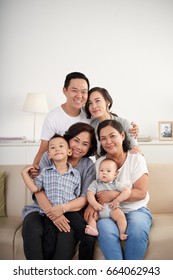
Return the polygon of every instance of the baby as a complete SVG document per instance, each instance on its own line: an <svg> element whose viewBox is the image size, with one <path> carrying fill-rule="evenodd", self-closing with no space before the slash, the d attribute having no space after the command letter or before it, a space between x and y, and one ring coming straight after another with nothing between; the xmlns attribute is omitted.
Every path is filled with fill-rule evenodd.
<svg viewBox="0 0 173 280"><path fill-rule="evenodd" d="M124 184L117 181L117 173L118 175L117 167L118 169L116 162L111 159L105 159L101 161L99 167L98 176L99 180L94 180L90 185L87 190L87 199L89 203L98 213L95 218L91 219L86 227L85 232L90 235L96 236L100 233L98 233L96 221L100 218L112 218L116 222L119 229L120 236L120 240L124 240L127 239L126 229L127 227L127 223L125 215L120 207L120 203L128 199L131 193L131 191L128 184ZM97 202L96 197L97 193L106 190L115 190L121 193L112 201L103 205Z"/></svg>

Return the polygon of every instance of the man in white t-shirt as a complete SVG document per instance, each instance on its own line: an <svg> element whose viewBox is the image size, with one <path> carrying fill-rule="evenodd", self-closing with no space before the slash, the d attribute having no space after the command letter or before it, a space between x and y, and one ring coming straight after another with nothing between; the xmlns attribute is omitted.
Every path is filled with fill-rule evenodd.
<svg viewBox="0 0 173 280"><path fill-rule="evenodd" d="M48 142L52 136L56 133L57 134L63 135L68 129L71 125L78 122L82 122L89 123L89 121L86 117L83 107L87 101L88 95L89 86L90 86L88 78L82 73L78 72L72 72L67 75L64 83L63 92L66 97L66 102L49 113L46 118L43 125L41 135L41 141L39 149L37 153L33 162L33 165L36 166L38 165L41 158L45 151L47 151L48 146Z"/></svg>

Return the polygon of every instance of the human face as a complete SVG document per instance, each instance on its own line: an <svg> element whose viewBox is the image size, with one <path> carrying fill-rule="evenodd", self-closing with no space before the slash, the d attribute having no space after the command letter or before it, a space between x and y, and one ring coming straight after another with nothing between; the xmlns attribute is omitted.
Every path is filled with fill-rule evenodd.
<svg viewBox="0 0 173 280"><path fill-rule="evenodd" d="M98 119L100 121L101 121L108 118L109 116L109 114L107 108L107 103L106 101L100 92L96 91L93 91L89 97L89 110L93 118Z"/></svg>
<svg viewBox="0 0 173 280"><path fill-rule="evenodd" d="M80 159L87 154L91 146L91 137L89 133L87 132L82 132L80 133L71 139L69 141L70 148L72 152L72 154L71 158L76 159Z"/></svg>
<svg viewBox="0 0 173 280"><path fill-rule="evenodd" d="M83 79L71 79L70 83L68 87L69 88L64 88L63 91L67 99L66 104L67 102L68 106L76 109L81 109L85 104L87 100L88 96L88 86L87 82Z"/></svg>
<svg viewBox="0 0 173 280"><path fill-rule="evenodd" d="M99 174L98 172L99 178L100 180L106 183L113 181L113 180L116 176L117 172L117 167L116 163L111 160L104 160L100 163L99 170Z"/></svg>
<svg viewBox="0 0 173 280"><path fill-rule="evenodd" d="M125 137L124 131L120 134L116 129L111 126L106 126L100 130L100 142L103 148L107 153L108 154L112 155L112 156L123 151L123 146L122 148L123 141Z"/></svg>
<svg viewBox="0 0 173 280"><path fill-rule="evenodd" d="M48 152L49 158L53 160L54 161L67 161L68 156L72 155L71 154L71 150L69 148L68 144L65 139L64 139L60 137L58 137L51 139L49 142L49 150Z"/></svg>

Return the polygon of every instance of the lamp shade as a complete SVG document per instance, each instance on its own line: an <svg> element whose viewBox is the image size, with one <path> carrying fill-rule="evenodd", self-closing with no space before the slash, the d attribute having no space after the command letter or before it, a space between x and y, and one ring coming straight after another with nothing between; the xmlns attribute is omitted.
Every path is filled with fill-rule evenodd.
<svg viewBox="0 0 173 280"><path fill-rule="evenodd" d="M28 93L26 97L25 103L24 103L23 107L23 111L27 112L40 113L47 113L49 111L47 101L45 95L44 95L40 93Z"/></svg>

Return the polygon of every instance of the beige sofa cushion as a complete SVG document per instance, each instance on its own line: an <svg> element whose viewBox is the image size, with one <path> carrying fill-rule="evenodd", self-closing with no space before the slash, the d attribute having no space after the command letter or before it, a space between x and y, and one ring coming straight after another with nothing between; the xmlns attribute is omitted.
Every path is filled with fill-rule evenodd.
<svg viewBox="0 0 173 280"><path fill-rule="evenodd" d="M173 260L173 214L153 214L153 222L150 233L148 248L146 254L145 259L150 260Z"/></svg>
<svg viewBox="0 0 173 280"><path fill-rule="evenodd" d="M17 260L22 260L26 259L24 254L23 247L22 229L22 225L16 232L15 236L14 247L14 259Z"/></svg>
<svg viewBox="0 0 173 280"><path fill-rule="evenodd" d="M13 259L14 255L13 249L14 247L14 240L17 229L21 226L22 222L22 219L19 217L0 217L0 259L9 260Z"/></svg>
<svg viewBox="0 0 173 280"><path fill-rule="evenodd" d="M21 212L23 208L26 203L26 187L23 181L21 174L22 166L20 165L15 165L13 166L9 165L5 165L0 167L0 171L3 170L7 171L6 172L6 176L5 181L6 181L5 186L6 208L6 215L12 217L21 217Z"/></svg>
<svg viewBox="0 0 173 280"><path fill-rule="evenodd" d="M152 213L152 214L165 213L173 213L173 165L171 164L148 164L149 176L149 193L150 195L149 208Z"/></svg>

